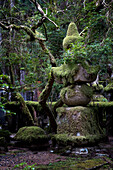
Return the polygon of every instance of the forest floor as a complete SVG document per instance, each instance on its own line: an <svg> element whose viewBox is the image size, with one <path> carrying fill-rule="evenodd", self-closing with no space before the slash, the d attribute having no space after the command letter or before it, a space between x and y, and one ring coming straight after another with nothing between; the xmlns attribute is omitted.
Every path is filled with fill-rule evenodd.
<svg viewBox="0 0 113 170"><path fill-rule="evenodd" d="M113 168L113 137L108 139L110 140L109 141L105 143L101 143L97 146L81 148L76 148L74 153L74 149L73 152L69 152L69 149L67 152L58 154L55 153L54 150L50 149L46 151L32 151L27 148L21 148L10 146L8 148L8 152L1 154L0 155L0 170L8 170L19 169L26 170L30 169L32 170L39 169L43 170L44 169L59 169L76 170L89 169L87 170L96 169L102 170L105 169L112 170ZM79 152L84 149L86 151L83 153Z"/></svg>

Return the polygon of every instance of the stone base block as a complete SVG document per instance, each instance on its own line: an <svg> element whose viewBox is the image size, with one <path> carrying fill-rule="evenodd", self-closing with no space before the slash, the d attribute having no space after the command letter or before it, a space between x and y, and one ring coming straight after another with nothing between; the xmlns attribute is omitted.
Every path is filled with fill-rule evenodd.
<svg viewBox="0 0 113 170"><path fill-rule="evenodd" d="M57 125L58 125L57 129L57 133L60 134L66 134L74 136L84 136L95 135L99 136L99 135L103 134L103 131L100 126L98 120L98 110L96 110L93 108L87 107L78 106L74 107L61 107L57 108Z"/></svg>

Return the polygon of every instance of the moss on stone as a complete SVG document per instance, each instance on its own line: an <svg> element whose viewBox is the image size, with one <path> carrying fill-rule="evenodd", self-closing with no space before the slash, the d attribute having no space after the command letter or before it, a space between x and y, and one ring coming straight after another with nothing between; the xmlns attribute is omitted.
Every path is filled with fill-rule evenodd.
<svg viewBox="0 0 113 170"><path fill-rule="evenodd" d="M101 84L93 84L92 86L95 92L96 91L100 91L104 89L104 86Z"/></svg>
<svg viewBox="0 0 113 170"><path fill-rule="evenodd" d="M105 92L113 92L113 82L110 82L104 89Z"/></svg>
<svg viewBox="0 0 113 170"><path fill-rule="evenodd" d="M92 98L93 95L93 91L91 87L87 85L87 86L84 84L83 83L81 90L83 93L83 95L84 93L87 97Z"/></svg>
<svg viewBox="0 0 113 170"><path fill-rule="evenodd" d="M72 43L74 43L76 41L84 40L83 39L79 34L76 24L73 22L71 22L68 27L67 34L63 41L63 48L66 49L70 48Z"/></svg>
<svg viewBox="0 0 113 170"><path fill-rule="evenodd" d="M70 106L75 106L80 105L84 106L88 104L90 102L92 95L93 97L93 92L92 87L89 86L85 84L80 84L82 85L74 85L68 86L62 89L60 93L61 98L64 103Z"/></svg>
<svg viewBox="0 0 113 170"><path fill-rule="evenodd" d="M91 135L89 136L96 135L98 136L103 135L103 131L100 127L98 121L98 110L95 110L95 108L84 107L80 106L75 106L77 107L60 107L56 110L58 115L57 118L57 133L60 134L64 133L69 135L71 134L73 136L77 136L78 133L81 136L86 136Z"/></svg>
<svg viewBox="0 0 113 170"><path fill-rule="evenodd" d="M113 102L90 102L89 105L90 106L94 107L103 108L113 107Z"/></svg>
<svg viewBox="0 0 113 170"><path fill-rule="evenodd" d="M71 64L64 64L59 67L54 67L52 68L53 72L53 75L57 78L65 85L68 83L66 82L70 82L71 84L74 83L74 80L71 78L76 75L79 69L79 66L74 63L69 63Z"/></svg>
<svg viewBox="0 0 113 170"><path fill-rule="evenodd" d="M17 102L19 102L20 106L19 110L21 111L17 113L19 114L17 115L21 115L20 118L21 116L20 120L21 118L21 123L19 120L19 127L22 127L26 125L28 126L29 124L29 126L34 125L34 122L30 112L25 102L23 97L22 97L20 93L16 93L14 97Z"/></svg>
<svg viewBox="0 0 113 170"><path fill-rule="evenodd" d="M37 113L39 113L43 114L43 109L41 105L40 106L39 102L33 101L25 101L25 102L28 107L33 106L35 109ZM5 105L5 106L7 109L12 111L13 112L17 112L15 111L19 110L20 106L20 103L18 102L12 101L14 102L7 102ZM53 102L49 104L52 104L52 108L54 108L54 107L56 103L57 102Z"/></svg>
<svg viewBox="0 0 113 170"><path fill-rule="evenodd" d="M36 144L43 143L48 140L48 136L46 135L44 130L36 126L29 126L27 127L28 126L20 128L15 137L15 140L19 141L24 144Z"/></svg>
<svg viewBox="0 0 113 170"><path fill-rule="evenodd" d="M91 66L86 63L87 62L82 61L79 63L75 62L71 62L67 64L64 64L59 67L54 67L52 68L53 74L55 78L58 83L63 83L64 85L65 86L69 84L69 83L72 84L75 82L74 79L74 77L78 74L80 67L83 67L87 73L88 75L86 76L89 76L85 79L89 79L89 77L91 78L95 77L93 78L95 79L98 72L99 68L98 66Z"/></svg>
<svg viewBox="0 0 113 170"><path fill-rule="evenodd" d="M104 135L94 135L78 136L74 136L70 134L71 135L67 134L54 134L56 135L52 136L52 140L54 144L55 143L61 146L62 144L62 146L66 146L70 145L74 147L77 146L82 146L89 145L97 143L105 137Z"/></svg>
<svg viewBox="0 0 113 170"><path fill-rule="evenodd" d="M93 95L92 101L95 102L95 101L98 102L108 102L108 100L102 95L100 95L96 94L98 95Z"/></svg>
<svg viewBox="0 0 113 170"><path fill-rule="evenodd" d="M68 90L70 93L70 95L71 97L76 95L75 92L70 88L73 88L73 85L63 88L62 89L60 93L60 97L64 100L65 100L65 95Z"/></svg>

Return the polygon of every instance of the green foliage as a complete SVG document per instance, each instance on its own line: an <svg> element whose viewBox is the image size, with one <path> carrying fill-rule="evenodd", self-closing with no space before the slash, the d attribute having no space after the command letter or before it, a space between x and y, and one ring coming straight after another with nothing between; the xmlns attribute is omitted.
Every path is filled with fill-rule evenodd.
<svg viewBox="0 0 113 170"><path fill-rule="evenodd" d="M9 110L5 108L5 104L4 103L8 101L8 96L7 95L9 91L9 87L11 89L12 88L10 82L11 84L9 77L6 75L1 74L0 77L0 89L3 90L4 90L5 94L1 96L0 97L0 105L1 111L3 111L7 117L8 116L13 114L17 114L16 113Z"/></svg>
<svg viewBox="0 0 113 170"><path fill-rule="evenodd" d="M47 10L47 16L56 23L60 27L56 29L54 25L50 22L46 20L45 25L47 32L48 40L46 44L49 48L57 60L57 65L60 65L65 62L66 63L72 61L80 62L81 60L85 60L89 61L93 65L100 65L101 72L102 78L106 72L107 64L112 62L112 24L111 20L112 18L112 7L110 1L103 5L102 2L97 3L94 1L90 1L88 0L83 2L82 0L73 1L71 0L66 1L60 0L49 1L45 2L45 1L40 0L38 1L46 14L46 8ZM1 29L2 37L0 52L0 75L4 72L11 77L10 70L11 66L15 74L15 86L20 86L20 73L21 68L24 68L25 74L25 79L22 81L28 86L32 86L36 87L41 86L42 90L48 81L51 68L49 60L47 59L47 55L41 49L37 41L29 43L25 41L29 39L27 34L23 30L19 31L10 30L10 31L5 30ZM30 1L16 0L14 3L15 6L12 7L10 12L10 1L3 0L0 4L0 20L8 24L13 23L17 25L24 25L30 27L37 24L41 18L41 16L34 6ZM67 28L70 22L76 23L79 33L84 29L83 34L82 32L81 36L86 39L84 43L75 43L72 48L72 51L66 51L63 55L63 50L62 43L64 38L66 34ZM42 26L37 29L37 36L45 38L45 30L43 26ZM53 93L56 93L60 87L55 84L55 88L54 86L50 97L52 98ZM37 81L41 81L41 85L37 84Z"/></svg>
<svg viewBox="0 0 113 170"><path fill-rule="evenodd" d="M28 165L26 162L22 162L22 163L15 165L13 169L15 169L19 168L20 170L20 168L24 170L30 170L28 169L32 170L35 170L36 166L35 167L36 163L32 165Z"/></svg>
<svg viewBox="0 0 113 170"><path fill-rule="evenodd" d="M83 62L84 59L85 61L87 54L86 48L84 42L80 42L79 41L75 42L74 45L73 43L70 51L70 49L66 51L63 55L64 64L65 63L73 63L71 62L75 63L79 63Z"/></svg>
<svg viewBox="0 0 113 170"><path fill-rule="evenodd" d="M97 65L97 63L100 67L101 73L101 77L105 77L104 76L107 72L108 63L109 64L113 64L112 55L113 57L112 40L110 38L106 38L103 42L104 43L98 42L96 42L96 41L90 44L85 44L85 42L78 42L80 41L73 43L70 51L70 49L66 51L63 55L63 59L64 63L73 63L71 62L79 63L83 63L83 61L86 61L92 65Z"/></svg>

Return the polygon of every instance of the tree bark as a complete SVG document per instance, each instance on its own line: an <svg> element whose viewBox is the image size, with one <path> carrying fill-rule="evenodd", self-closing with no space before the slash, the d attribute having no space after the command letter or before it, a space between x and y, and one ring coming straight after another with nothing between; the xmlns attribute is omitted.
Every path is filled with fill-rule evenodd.
<svg viewBox="0 0 113 170"><path fill-rule="evenodd" d="M44 109L50 120L50 124L51 130L53 133L56 133L57 127L56 121L54 116L52 112L48 106L46 102L48 97L49 97L51 91L54 81L53 73L51 71L51 76L45 88L40 95L39 102L43 109Z"/></svg>

